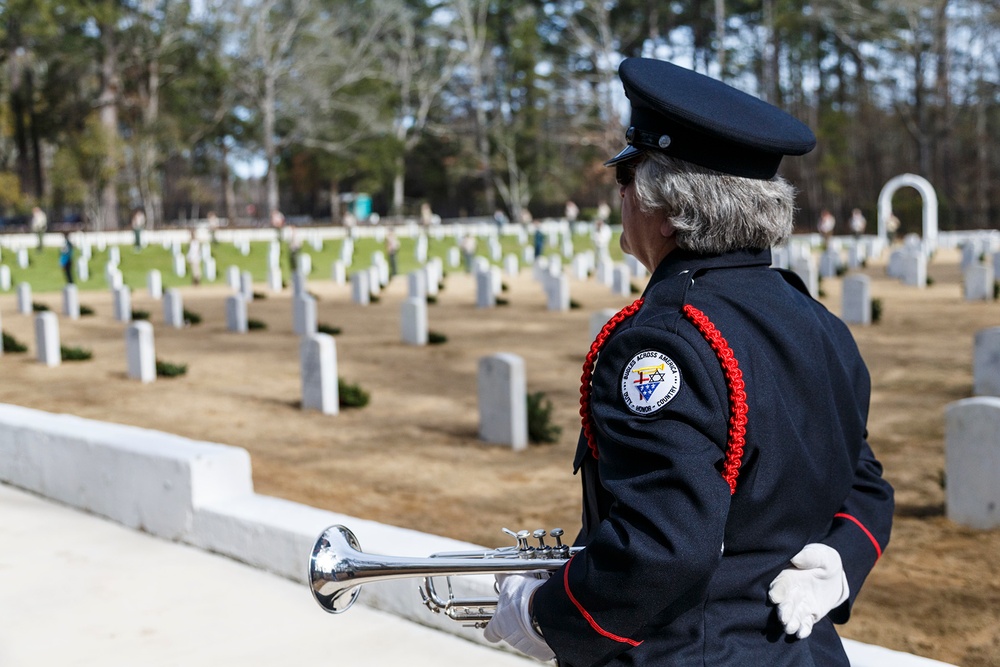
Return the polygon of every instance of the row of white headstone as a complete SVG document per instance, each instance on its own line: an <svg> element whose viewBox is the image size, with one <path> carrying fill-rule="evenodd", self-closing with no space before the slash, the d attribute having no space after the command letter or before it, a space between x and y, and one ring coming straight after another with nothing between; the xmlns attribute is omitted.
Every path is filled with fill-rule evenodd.
<svg viewBox="0 0 1000 667"><path fill-rule="evenodd" d="M945 484L947 516L952 521L977 529L994 529L1000 527L1000 485L996 484L1000 476L1000 326L977 332L974 343L973 368L973 397L951 403L946 408Z"/></svg>

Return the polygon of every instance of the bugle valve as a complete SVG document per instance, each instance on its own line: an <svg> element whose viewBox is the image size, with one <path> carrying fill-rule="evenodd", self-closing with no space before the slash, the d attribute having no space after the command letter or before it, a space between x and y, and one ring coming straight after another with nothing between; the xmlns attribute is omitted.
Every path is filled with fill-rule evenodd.
<svg viewBox="0 0 1000 667"><path fill-rule="evenodd" d="M556 528L548 532L555 541L554 545L545 544L545 530L515 532L502 529L517 540L517 545L491 550L438 553L422 559L362 553L358 540L349 529L341 525L334 525L326 529L316 541L309 562L308 580L314 597L322 608L331 613L343 613L354 603L364 584L406 578L423 578L425 582L419 588L423 604L434 613L442 613L454 620L477 627L485 627L496 609L497 597L455 598L449 578L447 595L442 597L434 587L433 578L466 575L490 575L550 571L560 568L578 549L562 544L563 530ZM529 545L529 536L539 541L537 546Z"/></svg>

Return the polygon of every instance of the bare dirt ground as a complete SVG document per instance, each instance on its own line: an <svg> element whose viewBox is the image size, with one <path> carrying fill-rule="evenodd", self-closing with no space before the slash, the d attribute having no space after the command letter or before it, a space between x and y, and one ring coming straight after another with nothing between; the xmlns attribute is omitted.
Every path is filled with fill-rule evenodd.
<svg viewBox="0 0 1000 667"><path fill-rule="evenodd" d="M541 290L526 271L518 278L507 278L509 305L486 311L474 308L474 284L467 275L451 272L437 304L429 306L430 330L447 335L446 344L417 348L400 343L399 310L406 291L406 278L395 279L378 303L365 308L351 304L349 288L318 280L308 286L319 298L319 322L343 328L336 340L340 376L371 392L370 405L331 416L301 411L297 348L288 292L251 303L249 317L267 322L268 330L239 335L225 331L224 287L185 288L185 307L204 316L202 324L181 330L164 328L161 305L136 289L132 307L152 312L158 358L190 366L186 376L145 385L127 380L123 325L112 320L109 293L83 293L80 301L97 312L76 322L60 318L62 344L92 349L95 359L48 368L34 361L32 318L18 315L14 294L0 295L4 329L30 345L30 353L0 357L0 401L144 427L246 448L252 455L256 491L352 515L492 546L509 543L499 528L563 527L571 536L579 527L579 480L570 473L578 429L578 389L582 362L589 345L589 316L599 308L619 308L629 301L592 282L572 284L573 299L583 307L566 313L548 313ZM1000 667L1000 530L981 532L959 527L944 518L944 406L971 395L973 336L977 330L1000 325L1000 304L963 302L957 252L941 251L928 271L935 284L922 291L884 277L884 264L872 263L873 295L885 304L881 324L853 329L872 374L871 443L897 493L897 512L891 545L867 583L843 636L969 667ZM518 453L478 442L476 371L480 356L507 351L525 358L529 392L543 391L554 405L554 419L563 429L559 442ZM834 313L840 313L840 280L826 279L823 300ZM45 293L34 298L59 312L61 296Z"/></svg>

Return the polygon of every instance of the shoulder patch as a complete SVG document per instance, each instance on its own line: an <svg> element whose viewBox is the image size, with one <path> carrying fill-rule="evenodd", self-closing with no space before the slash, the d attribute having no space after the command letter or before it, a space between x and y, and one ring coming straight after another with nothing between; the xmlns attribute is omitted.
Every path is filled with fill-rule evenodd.
<svg viewBox="0 0 1000 667"><path fill-rule="evenodd" d="M621 390L623 398L630 411L636 414L651 414L669 403L678 393L681 382L680 372L675 362L663 353L651 349L636 354L625 367L621 381Z"/></svg>

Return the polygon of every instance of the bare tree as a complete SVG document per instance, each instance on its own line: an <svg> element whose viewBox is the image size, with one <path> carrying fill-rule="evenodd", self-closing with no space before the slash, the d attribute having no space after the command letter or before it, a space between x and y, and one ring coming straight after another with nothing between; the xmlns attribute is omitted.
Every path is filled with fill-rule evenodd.
<svg viewBox="0 0 1000 667"><path fill-rule="evenodd" d="M412 9L402 6L393 14L395 39L385 49L381 60L385 65L383 75L395 91L398 104L392 115L392 132L399 146L399 152L394 165L392 211L395 216L403 215L406 158L424 135L430 121L430 114L442 92L451 80L456 66L461 58L460 52L451 48L451 24L440 25L430 22L417 23L418 18Z"/></svg>
<svg viewBox="0 0 1000 667"><path fill-rule="evenodd" d="M250 0L239 5L232 17L234 35L242 39L238 62L242 70L236 74L248 102L261 117L261 141L267 168L267 207L272 211L279 209L277 162L279 150L293 143L334 153L343 152L363 137L365 128L375 126L371 107L363 104L364 97L341 95L345 90L376 75L376 48L388 11L388 4L376 1L367 5L371 13L360 12L354 4L342 3L321 6L313 0ZM353 127L348 133L331 121L336 113L353 115L363 120L361 128Z"/></svg>
<svg viewBox="0 0 1000 667"><path fill-rule="evenodd" d="M488 50L487 20L489 7L489 0L455 0L453 8L458 15L465 46L463 63L466 69L469 82L469 95L473 113L478 165L484 189L485 203L487 211L493 211L497 205L489 139L489 120L487 110L488 102L486 84L491 66L491 55Z"/></svg>

